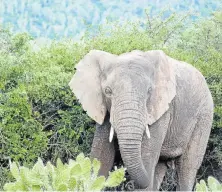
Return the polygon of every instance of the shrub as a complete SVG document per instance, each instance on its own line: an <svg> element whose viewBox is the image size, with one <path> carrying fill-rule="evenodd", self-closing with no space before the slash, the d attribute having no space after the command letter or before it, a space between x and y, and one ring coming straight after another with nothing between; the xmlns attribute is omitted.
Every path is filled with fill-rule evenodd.
<svg viewBox="0 0 222 192"><path fill-rule="evenodd" d="M7 46L0 51L0 69L1 73L0 78L0 144L0 190L7 179L11 178L8 169L8 159L19 161L22 165L32 166L38 157L54 162L59 157L65 161L74 157L82 151L89 153L92 138L94 129L93 127L94 123L89 118L82 109L71 92L68 86L68 82L72 75L71 71L73 66L70 64L69 72L63 66L63 62L68 63L73 63L74 57L71 47L66 47L67 44L59 44L54 43L49 49L44 48L38 52L34 52L29 46L29 39L27 34L21 34L14 36L7 34L9 37L4 39L8 41ZM61 59L61 57L67 50L67 53Z"/></svg>
<svg viewBox="0 0 222 192"><path fill-rule="evenodd" d="M125 172L124 168L118 169L110 173L107 179L103 176L98 176L98 172L100 168L100 162L95 159L91 160L83 155L83 153L77 156L76 161L70 159L68 164L63 164L61 160L57 158L57 167L54 166L48 161L45 167L40 157L37 162L32 169L25 167L21 166L17 166L15 162L10 164L10 170L16 181L12 183L6 183L4 187L5 191L64 191L100 191L106 187L115 187L121 184L125 180L124 176Z"/></svg>
<svg viewBox="0 0 222 192"><path fill-rule="evenodd" d="M203 180L200 180L200 182L196 184L195 191L199 192L200 191L205 192L212 191L210 192L218 191L222 191L222 184L218 183L220 182L218 181L213 177L209 176L208 179L208 183L206 184L207 183Z"/></svg>
<svg viewBox="0 0 222 192"><path fill-rule="evenodd" d="M55 162L58 157L65 163L71 158L75 158L80 152L89 153L94 131L94 123L83 110L67 85L74 72L74 67L84 55L92 49L98 49L118 54L136 49L145 51L153 49L162 49L173 58L185 61L192 64L200 70L205 76L213 96L215 105L215 111L213 127L207 151L201 168L199 172L198 178L207 178L210 174L222 181L221 175L222 149L221 141L222 137L222 53L221 41L222 37L221 29L222 21L222 12L215 12L210 19L199 19L195 22L191 22L189 15L181 15L173 13L167 18L163 19L164 12L155 18L150 18L148 13L145 21L134 23L117 24L109 23L98 29L98 35L93 37L89 32L80 42L74 42L68 39L57 42L53 41L49 45L36 50L30 45L30 41L31 37L27 34L12 35L7 30L1 30L0 35L0 69L1 73L0 78L0 161L1 165L0 172L0 188L2 188L5 182L12 179L8 168L9 166L8 159L19 162L22 165L29 167L40 157L45 161ZM214 169L218 170L216 173Z"/></svg>

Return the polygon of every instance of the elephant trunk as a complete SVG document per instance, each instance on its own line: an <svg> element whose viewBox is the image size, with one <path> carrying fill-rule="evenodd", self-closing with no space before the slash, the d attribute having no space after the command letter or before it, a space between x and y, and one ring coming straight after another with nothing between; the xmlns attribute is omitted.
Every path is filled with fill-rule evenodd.
<svg viewBox="0 0 222 192"><path fill-rule="evenodd" d="M123 101L122 104L118 104L120 107L114 111L115 117L113 117L114 126L115 132L116 130L119 145L122 158L125 166L127 170L131 177L140 188L146 188L148 183L148 175L143 163L141 155L141 145L143 136L145 129L145 113L144 106L139 104L136 102L128 101L130 102ZM141 112L144 111L144 114Z"/></svg>

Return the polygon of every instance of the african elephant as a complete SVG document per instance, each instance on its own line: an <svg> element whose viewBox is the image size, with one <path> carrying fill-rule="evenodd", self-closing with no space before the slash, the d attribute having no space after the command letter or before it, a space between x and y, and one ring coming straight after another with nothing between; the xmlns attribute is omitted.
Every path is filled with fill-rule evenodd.
<svg viewBox="0 0 222 192"><path fill-rule="evenodd" d="M174 160L178 176L178 185L177 190L188 191L192 190L194 184L197 171L201 164L205 152L211 129L213 117L213 100L204 77L199 71L189 64L174 59L168 56L162 50L154 50L145 52L137 50L119 55L110 54L110 53L98 50L91 50L76 66L76 72L70 82L69 85L76 97L81 103L83 108L91 118L97 122L96 130L91 151L91 156L100 160L102 165L100 174L107 176L108 172L112 168L114 161L117 141L120 151L122 160L131 178L135 183L137 188L149 190L158 190L167 169L166 162Z"/></svg>

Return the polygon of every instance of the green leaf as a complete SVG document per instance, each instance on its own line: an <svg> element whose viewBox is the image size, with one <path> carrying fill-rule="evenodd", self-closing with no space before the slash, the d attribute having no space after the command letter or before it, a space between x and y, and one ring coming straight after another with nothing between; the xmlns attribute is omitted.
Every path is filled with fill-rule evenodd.
<svg viewBox="0 0 222 192"><path fill-rule="evenodd" d="M41 191L41 186L37 185L33 185L31 188L32 191Z"/></svg>
<svg viewBox="0 0 222 192"><path fill-rule="evenodd" d="M71 169L73 167L77 164L79 164L77 162L71 159L70 158L68 165Z"/></svg>
<svg viewBox="0 0 222 192"><path fill-rule="evenodd" d="M10 164L10 170L13 176L16 180L19 179L20 175L19 174L19 169L15 162L11 163Z"/></svg>
<svg viewBox="0 0 222 192"><path fill-rule="evenodd" d="M93 166L92 164L93 168L93 172L95 176L97 176L101 165L100 161L96 160L98 159L93 159L93 164L92 162Z"/></svg>
<svg viewBox="0 0 222 192"><path fill-rule="evenodd" d="M41 177L38 173L37 175L36 172L31 172L28 174L28 178L27 181L30 186L34 185L38 186L39 184L41 186L47 183L47 180L45 180L42 178Z"/></svg>
<svg viewBox="0 0 222 192"><path fill-rule="evenodd" d="M199 184L198 182L196 185L196 191L200 191L203 192L201 191L207 192L208 190L207 186L204 180L201 180Z"/></svg>
<svg viewBox="0 0 222 192"><path fill-rule="evenodd" d="M81 167L83 177L87 180L89 180L91 176L91 160L89 158L85 158L80 165Z"/></svg>
<svg viewBox="0 0 222 192"><path fill-rule="evenodd" d="M64 183L68 183L70 176L70 171L69 169L66 169L62 170L58 172L57 173L57 174L53 182L54 184L53 186L56 188Z"/></svg>
<svg viewBox="0 0 222 192"><path fill-rule="evenodd" d="M45 168L43 162L41 158L38 158L38 160L33 167L32 170L36 172L42 172L44 169Z"/></svg>
<svg viewBox="0 0 222 192"><path fill-rule="evenodd" d="M10 184L10 186L6 186L6 188L8 188L8 190L7 191L28 191L28 187L26 186L25 185L22 181L23 180L20 180L16 182L15 181L14 186ZM9 188L11 188L10 190ZM14 190L13 189L14 187Z"/></svg>
<svg viewBox="0 0 222 192"><path fill-rule="evenodd" d="M52 175L55 171L54 166L50 163L52 162L47 162L46 167L50 176L52 177Z"/></svg>
<svg viewBox="0 0 222 192"><path fill-rule="evenodd" d="M25 167L21 167L20 170L21 180L22 180L24 184L28 184L28 181L30 177L30 169Z"/></svg>
<svg viewBox="0 0 222 192"><path fill-rule="evenodd" d="M75 190L77 183L76 179L74 178L76 177L71 177L68 184L69 190Z"/></svg>
<svg viewBox="0 0 222 192"><path fill-rule="evenodd" d="M53 183L54 180L55 182L56 176L56 171L55 167L50 163L52 162L47 162L46 167L48 175L48 181L51 181L47 187L47 185L45 186L47 191L51 191L53 186L51 183Z"/></svg>
<svg viewBox="0 0 222 192"><path fill-rule="evenodd" d="M103 176L101 176L97 178L96 177L95 182L94 180L91 186L90 186L88 190L91 191L98 191L102 190L105 186L105 177Z"/></svg>
<svg viewBox="0 0 222 192"><path fill-rule="evenodd" d="M125 181L125 169L123 168L121 168L114 171L115 172L110 172L109 176L105 184L108 187L115 187L119 185L124 181Z"/></svg>
<svg viewBox="0 0 222 192"><path fill-rule="evenodd" d="M81 175L82 175L82 170L80 165L78 164L77 164L71 169L70 174L71 176L78 177Z"/></svg>
<svg viewBox="0 0 222 192"><path fill-rule="evenodd" d="M85 157L83 153L80 153L76 158L76 162L77 162L81 164L84 160Z"/></svg>
<svg viewBox="0 0 222 192"><path fill-rule="evenodd" d="M15 183L6 183L3 188L5 192L6 191L16 191L17 189Z"/></svg>
<svg viewBox="0 0 222 192"><path fill-rule="evenodd" d="M195 187L195 191L199 192L204 190L201 189L203 188L202 187L198 182Z"/></svg>
<svg viewBox="0 0 222 192"><path fill-rule="evenodd" d="M220 181L217 181L214 177L210 176L208 178L208 186L211 191L219 191L219 189L221 186L222 185L218 182Z"/></svg>
<svg viewBox="0 0 222 192"><path fill-rule="evenodd" d="M38 158L38 160L30 172L29 176L29 178L30 176L29 181L31 185L44 185L46 188L49 184L49 180L48 176L49 174L48 170L44 165L42 160L40 159L42 158Z"/></svg>
<svg viewBox="0 0 222 192"><path fill-rule="evenodd" d="M68 188L66 184L64 183L60 184L56 189L58 191L68 191Z"/></svg>
<svg viewBox="0 0 222 192"><path fill-rule="evenodd" d="M58 158L56 162L56 167L59 169L63 169L64 167L64 166L60 158Z"/></svg>

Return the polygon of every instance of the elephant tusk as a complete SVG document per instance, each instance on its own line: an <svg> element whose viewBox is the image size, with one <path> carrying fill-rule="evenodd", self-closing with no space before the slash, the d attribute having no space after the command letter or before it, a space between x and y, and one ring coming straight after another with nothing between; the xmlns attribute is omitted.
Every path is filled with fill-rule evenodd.
<svg viewBox="0 0 222 192"><path fill-rule="evenodd" d="M112 125L110 131L109 142L111 143L113 139L114 133L114 129Z"/></svg>
<svg viewBox="0 0 222 192"><path fill-rule="evenodd" d="M146 127L146 133L148 138L150 138L150 132L147 124Z"/></svg>

